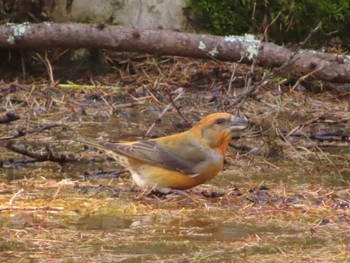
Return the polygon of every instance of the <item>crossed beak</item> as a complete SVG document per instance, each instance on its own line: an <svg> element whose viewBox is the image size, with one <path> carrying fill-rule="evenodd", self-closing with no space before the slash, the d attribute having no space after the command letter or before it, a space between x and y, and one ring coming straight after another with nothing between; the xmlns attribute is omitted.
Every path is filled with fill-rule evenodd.
<svg viewBox="0 0 350 263"><path fill-rule="evenodd" d="M248 119L245 117L237 117L233 116L231 120L230 132L238 131L243 130L248 127L249 123Z"/></svg>

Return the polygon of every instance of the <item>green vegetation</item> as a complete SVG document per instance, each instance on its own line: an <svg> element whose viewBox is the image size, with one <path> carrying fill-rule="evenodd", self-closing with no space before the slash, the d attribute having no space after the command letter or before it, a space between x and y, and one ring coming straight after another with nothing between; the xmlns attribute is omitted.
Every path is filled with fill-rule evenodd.
<svg viewBox="0 0 350 263"><path fill-rule="evenodd" d="M313 40L320 41L319 45L325 42L337 42L341 41L344 46L350 46L350 36L349 32L350 24L350 2L347 0L339 0L335 1L327 0L308 0L298 1L276 0L269 1L243 0L187 0L187 6L186 11L193 21L195 26L214 34L223 35L251 33L263 33L268 26L267 34L268 40L279 43L298 42L304 39L312 29L322 22L322 29Z"/></svg>

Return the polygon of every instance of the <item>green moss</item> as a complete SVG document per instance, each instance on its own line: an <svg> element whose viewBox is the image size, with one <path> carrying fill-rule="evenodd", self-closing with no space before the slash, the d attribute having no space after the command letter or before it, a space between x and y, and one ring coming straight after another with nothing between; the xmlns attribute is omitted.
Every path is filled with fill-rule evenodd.
<svg viewBox="0 0 350 263"><path fill-rule="evenodd" d="M298 42L305 39L310 32L322 21L322 29L313 39L313 43L321 41L321 43L328 41L335 37L339 37L344 45L350 45L350 37L348 32L350 25L350 2L347 0L339 0L335 1L327 0L309 0L297 1L277 0L267 1L245 0L223 0L219 1L205 0L187 0L186 12L195 27L203 29L208 32L219 35L241 34L248 33L263 33L267 25L270 25L267 32L269 40L279 43Z"/></svg>

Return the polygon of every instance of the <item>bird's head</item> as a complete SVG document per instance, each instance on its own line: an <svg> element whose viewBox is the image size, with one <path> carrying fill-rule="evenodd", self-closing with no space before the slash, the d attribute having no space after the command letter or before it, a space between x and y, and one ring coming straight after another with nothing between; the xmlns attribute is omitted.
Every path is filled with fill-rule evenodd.
<svg viewBox="0 0 350 263"><path fill-rule="evenodd" d="M215 113L205 117L198 122L192 129L199 133L203 140L212 148L219 148L225 151L228 144L231 139L234 135L237 135L248 126L248 120L244 117L238 117L228 113Z"/></svg>

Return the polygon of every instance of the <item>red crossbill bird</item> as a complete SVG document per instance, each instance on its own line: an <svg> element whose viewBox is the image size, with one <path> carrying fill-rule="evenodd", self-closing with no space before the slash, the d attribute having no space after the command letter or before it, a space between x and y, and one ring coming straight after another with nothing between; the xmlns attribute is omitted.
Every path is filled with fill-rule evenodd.
<svg viewBox="0 0 350 263"><path fill-rule="evenodd" d="M79 141L93 146L104 151L112 157L121 165L130 171L133 179L136 184L143 188L147 188L156 189L161 192L166 193L173 189L182 190L192 188L209 180L219 173L223 166L225 152L232 136L237 135L248 126L248 120L244 117L236 117L228 113L214 113L203 118L189 130L181 133L154 139L149 139L131 142L116 143L106 142L91 143L84 141Z"/></svg>

